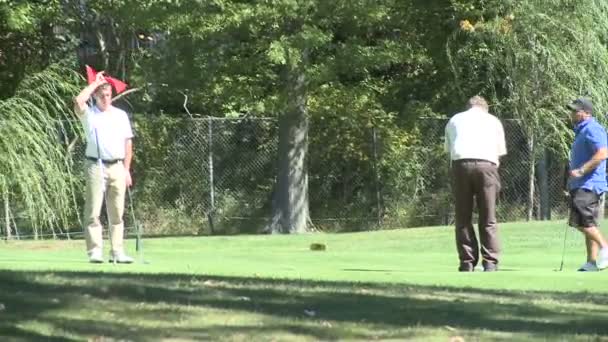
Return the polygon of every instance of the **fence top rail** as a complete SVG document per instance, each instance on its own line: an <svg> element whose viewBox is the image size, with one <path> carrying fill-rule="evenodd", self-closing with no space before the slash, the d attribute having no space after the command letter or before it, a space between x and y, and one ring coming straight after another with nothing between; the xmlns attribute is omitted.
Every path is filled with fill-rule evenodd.
<svg viewBox="0 0 608 342"><path fill-rule="evenodd" d="M419 120L429 120L446 121L450 119L452 117L444 116L438 117L434 117L422 116L424 117L420 117ZM519 122L523 121L521 119L513 118L498 118L502 121L511 122Z"/></svg>
<svg viewBox="0 0 608 342"><path fill-rule="evenodd" d="M275 121L278 119L274 117L254 117L250 116L240 117L223 117L205 116L201 116L199 117L195 117L189 118L191 117L183 118L187 120L200 121L210 120L227 121L240 121L244 120L261 121Z"/></svg>
<svg viewBox="0 0 608 342"><path fill-rule="evenodd" d="M216 121L255 121L277 121L279 118L271 117L233 117L235 118L227 117L199 116L197 117L175 117L169 116L163 115L165 116L153 116L146 118L149 120L168 119L178 121L193 121L197 122L202 121L207 121L211 120ZM66 123L78 123L81 121L75 118L73 119L56 119L55 122ZM143 114L136 112L132 114ZM0 123L4 120L0 119Z"/></svg>

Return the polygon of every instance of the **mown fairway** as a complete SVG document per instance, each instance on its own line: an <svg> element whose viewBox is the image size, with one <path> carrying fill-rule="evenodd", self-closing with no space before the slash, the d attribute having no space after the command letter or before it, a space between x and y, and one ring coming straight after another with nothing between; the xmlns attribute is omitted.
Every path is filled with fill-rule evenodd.
<svg viewBox="0 0 608 342"><path fill-rule="evenodd" d="M7 242L0 245L0 334L3 340L189 341L194 340L270 341L299 340L406 340L445 341L460 337L467 340L608 340L608 271L585 274L574 272L584 260L584 244L579 233L569 231L564 272L558 272L564 233L564 222L547 222L502 224L504 255L500 273L458 273L452 229L445 227L333 235L205 237L150 239L145 241L144 259L148 262L131 265L89 264L83 251L84 241ZM311 251L308 246L314 242L326 243L327 251Z"/></svg>

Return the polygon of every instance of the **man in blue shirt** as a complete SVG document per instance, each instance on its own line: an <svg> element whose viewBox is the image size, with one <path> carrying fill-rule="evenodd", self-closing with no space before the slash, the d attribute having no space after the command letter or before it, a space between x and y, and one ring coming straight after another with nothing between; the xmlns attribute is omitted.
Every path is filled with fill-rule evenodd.
<svg viewBox="0 0 608 342"><path fill-rule="evenodd" d="M608 267L608 243L598 228L598 216L601 196L608 188L606 177L606 160L608 156L608 146L606 130L592 116L593 110L591 100L584 98L579 98L567 106L571 110L570 117L574 126L575 136L570 155L568 188L570 192L570 214L569 225L581 231L585 236L587 251L587 262L580 267L579 271L597 271Z"/></svg>

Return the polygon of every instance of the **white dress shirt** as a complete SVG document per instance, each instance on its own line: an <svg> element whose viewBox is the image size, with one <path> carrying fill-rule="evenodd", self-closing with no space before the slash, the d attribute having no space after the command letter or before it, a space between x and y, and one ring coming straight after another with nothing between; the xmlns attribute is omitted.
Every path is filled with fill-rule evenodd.
<svg viewBox="0 0 608 342"><path fill-rule="evenodd" d="M480 107L472 107L471 109L454 115L449 121L445 128L445 150L450 153L450 157L452 161L462 159L477 159L490 161L499 166L499 157L507 154L504 132L502 124L495 116L490 114Z"/></svg>

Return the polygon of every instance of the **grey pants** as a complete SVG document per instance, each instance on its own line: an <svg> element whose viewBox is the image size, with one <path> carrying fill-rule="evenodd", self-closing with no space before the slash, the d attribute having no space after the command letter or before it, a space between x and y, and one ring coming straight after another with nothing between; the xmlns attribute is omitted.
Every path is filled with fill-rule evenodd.
<svg viewBox="0 0 608 342"><path fill-rule="evenodd" d="M478 211L478 226L481 249L482 262L484 269L496 269L499 260L500 244L498 236L498 229L496 215L496 202L501 186L497 166L493 163L488 161L472 159L453 160L452 169L452 186L455 203L456 214L455 231L457 249L460 261L460 271L472 270L479 263L479 245L472 222L474 203L475 199Z"/></svg>

